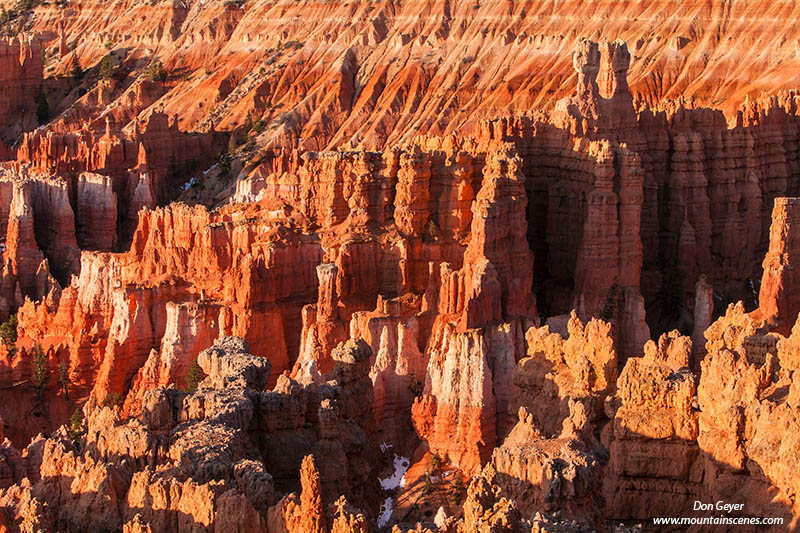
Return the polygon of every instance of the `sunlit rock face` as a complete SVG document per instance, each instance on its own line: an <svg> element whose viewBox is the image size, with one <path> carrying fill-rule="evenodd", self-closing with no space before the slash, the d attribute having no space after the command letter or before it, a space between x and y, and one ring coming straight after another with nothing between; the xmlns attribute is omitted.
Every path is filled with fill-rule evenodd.
<svg viewBox="0 0 800 533"><path fill-rule="evenodd" d="M791 530L799 514L796 478L800 291L796 278L800 119L793 84L797 47L794 7L768 2L659 5L573 2L312 3L279 1L87 2L15 6L4 18L0 75L0 531L147 531L366 532L626 531L657 516L683 516L696 501L749 502L741 515L781 517Z"/></svg>

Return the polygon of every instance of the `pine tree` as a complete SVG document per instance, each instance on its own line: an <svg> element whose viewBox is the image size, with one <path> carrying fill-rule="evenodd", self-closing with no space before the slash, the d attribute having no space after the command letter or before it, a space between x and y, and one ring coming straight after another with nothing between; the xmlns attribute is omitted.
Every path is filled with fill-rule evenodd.
<svg viewBox="0 0 800 533"><path fill-rule="evenodd" d="M421 396L424 389L424 385L421 381L415 374L411 374L409 379L409 383L408 387L413 396L416 398Z"/></svg>
<svg viewBox="0 0 800 533"><path fill-rule="evenodd" d="M219 163L218 168L218 177L227 177L231 170L231 158L229 152L225 152L220 154L218 158Z"/></svg>
<svg viewBox="0 0 800 533"><path fill-rule="evenodd" d="M69 426L67 431L70 438L77 444L78 439L86 433L86 427L83 413L80 409L76 409L73 413L70 418Z"/></svg>
<svg viewBox="0 0 800 533"><path fill-rule="evenodd" d="M101 61L100 66L99 73L102 78L108 80L112 78L114 74L114 69L111 56L107 54Z"/></svg>
<svg viewBox="0 0 800 533"><path fill-rule="evenodd" d="M232 133L229 139L228 148L228 154L232 154L235 151L239 144L238 140L238 136L234 133Z"/></svg>
<svg viewBox="0 0 800 533"><path fill-rule="evenodd" d="M599 318L607 322L613 321L617 307L617 301L619 289L616 279L615 279L607 294L603 307L599 314Z"/></svg>
<svg viewBox="0 0 800 533"><path fill-rule="evenodd" d="M203 372L196 360L195 360L188 370L186 378L186 387L184 390L189 393L194 391L198 385L205 377Z"/></svg>
<svg viewBox="0 0 800 533"><path fill-rule="evenodd" d="M123 395L116 392L112 392L107 394L101 404L103 408L104 407L115 408L123 405L125 399Z"/></svg>
<svg viewBox="0 0 800 533"><path fill-rule="evenodd" d="M69 376L69 365L63 361L59 363L57 370L58 370L58 382L62 389L65 395L65 399L69 400L69 396L68 387L70 383Z"/></svg>
<svg viewBox="0 0 800 533"><path fill-rule="evenodd" d="M79 63L77 59L77 55L74 54L72 58L72 64L71 75L74 80L78 81L82 80L85 74Z"/></svg>
<svg viewBox="0 0 800 533"><path fill-rule="evenodd" d="M40 397L47 386L48 377L47 358L39 345L38 345L33 348L31 353L32 357L31 361L32 371L31 381L32 386Z"/></svg>
<svg viewBox="0 0 800 533"><path fill-rule="evenodd" d="M0 338L8 350L12 350L15 345L17 338L17 319L16 314L12 314L6 322L0 324Z"/></svg>
<svg viewBox="0 0 800 533"><path fill-rule="evenodd" d="M166 78L166 73L161 62L158 60L156 60L150 64L148 68L147 75L150 81L156 82L159 81L164 81Z"/></svg>

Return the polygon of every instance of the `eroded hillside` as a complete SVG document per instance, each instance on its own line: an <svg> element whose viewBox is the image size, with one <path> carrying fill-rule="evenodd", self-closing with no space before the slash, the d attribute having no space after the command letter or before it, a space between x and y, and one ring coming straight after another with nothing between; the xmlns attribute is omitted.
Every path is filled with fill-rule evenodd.
<svg viewBox="0 0 800 533"><path fill-rule="evenodd" d="M4 16L0 78L0 229L4 235L0 279L0 437L0 527L39 531L375 531L630 531L655 516L686 516L693 501L748 501L742 516L778 517L793 528L797 516L796 456L799 283L793 274L800 252L800 152L794 2L219 2L18 3Z"/></svg>

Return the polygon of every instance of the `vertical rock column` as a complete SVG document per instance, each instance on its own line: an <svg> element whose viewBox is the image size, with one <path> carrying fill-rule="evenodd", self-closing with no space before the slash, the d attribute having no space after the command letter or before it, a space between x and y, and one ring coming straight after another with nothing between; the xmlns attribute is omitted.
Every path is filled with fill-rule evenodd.
<svg viewBox="0 0 800 533"><path fill-rule="evenodd" d="M643 260L643 248L641 238L641 216L644 196L643 192L644 174L639 156L622 145L617 151L619 194L619 269L618 284L622 291L622 300L618 319L617 342L619 353L625 358L638 354L644 345L650 338L650 329L645 320L645 303L640 288L640 283Z"/></svg>
<svg viewBox="0 0 800 533"><path fill-rule="evenodd" d="M425 228L430 216L430 160L423 155L417 145L411 153L401 153L396 192L394 219L397 226L402 232L412 235L420 235Z"/></svg>
<svg viewBox="0 0 800 533"><path fill-rule="evenodd" d="M714 307L714 298L713 287L707 283L704 277L701 277L696 284L696 289L694 307L694 319L692 335L691 337L693 346L691 368L698 369L699 362L705 352L705 341L704 332L712 323Z"/></svg>
<svg viewBox="0 0 800 533"><path fill-rule="evenodd" d="M79 249L76 242L74 216L68 196L66 183L46 178L30 178L14 183L7 225L3 288L4 295L9 302L14 301L21 306L21 296L36 296L35 275L43 258L48 260L50 270L62 285L66 285L70 275L79 271ZM19 294L15 296L16 287L18 283Z"/></svg>
<svg viewBox="0 0 800 533"><path fill-rule="evenodd" d="M581 316L596 316L603 308L605 302L611 295L611 289L615 281L619 284L620 261L618 204L620 200L614 190L614 182L615 174L613 152L608 142L593 143L590 148L590 152L596 160L592 189L587 193L586 220L583 226L583 234L582 245L578 252L575 271L573 305Z"/></svg>
<svg viewBox="0 0 800 533"><path fill-rule="evenodd" d="M412 418L416 431L431 451L442 454L453 464L467 472L475 471L488 459L492 449L514 424L508 414L510 373L524 350L523 326L536 315L531 293L533 271L533 258L527 240L526 206L527 201L520 159L509 145L502 145L487 155L482 186L471 206L472 216L470 241L464 254L463 268L453 271L448 264L442 263L440 272L439 309L441 313L434 324L427 351L429 360L424 392L412 405Z"/></svg>
<svg viewBox="0 0 800 533"><path fill-rule="evenodd" d="M763 261L763 276L759 296L759 313L761 318L776 325L787 334L800 312L800 273L797 269L800 262L800 198L791 198L781 197L775 199L770 230L769 249Z"/></svg>
<svg viewBox="0 0 800 533"><path fill-rule="evenodd" d="M525 215L527 203L520 158L506 146L488 155L484 171L484 182L472 206L471 238L464 257L465 303L460 323L462 330L479 327L501 320L533 316L535 312L531 291L533 272L533 258L526 238L527 226Z"/></svg>
<svg viewBox="0 0 800 533"><path fill-rule="evenodd" d="M319 379L321 375L329 371L333 366L333 362L330 356L331 350L340 342L344 341L347 337L346 324L339 320L337 308L338 303L337 288L337 277L339 270L335 264L327 263L316 266L317 275L319 284L317 303L304 306L302 312L302 327L300 351L295 367L295 378L303 382L309 382Z"/></svg>
<svg viewBox="0 0 800 533"><path fill-rule="evenodd" d="M78 243L82 249L113 251L116 241L117 209L117 198L112 189L112 181L110 177L88 172L84 172L78 177L76 230Z"/></svg>

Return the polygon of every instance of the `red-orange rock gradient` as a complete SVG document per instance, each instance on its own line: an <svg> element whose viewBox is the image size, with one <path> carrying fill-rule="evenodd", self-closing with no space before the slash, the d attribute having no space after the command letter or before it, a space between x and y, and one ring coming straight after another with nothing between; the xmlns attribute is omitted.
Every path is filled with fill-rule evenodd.
<svg viewBox="0 0 800 533"><path fill-rule="evenodd" d="M0 296L0 319L16 313L18 338L0 344L1 415L0 524L11 529L161 531L372 531L382 521L416 531L588 531L685 511L695 499L751 502L747 514L798 518L795 450L800 302L793 271L797 249L795 193L800 189L798 97L785 75L744 82L749 67L774 74L776 67L717 55L715 45L734 34L755 43L795 8L694 6L682 12L709 23L702 29L658 8L619 7L600 33L630 40L591 41L604 14L614 6L567 3L546 14L540 4L325 4L288 2L120 4L101 29L96 18L109 8L89 0L60 11L43 4L27 15L32 33L0 43L10 89L0 99L0 118L10 116L0 168L0 225L5 230ZM455 495L432 517L402 506L386 517L378 507L437 492ZM398 485L383 492L377 482L391 472L395 453L414 465ZM35 131L31 115L37 92L49 99L54 119ZM60 426L79 405L88 428ZM115 73L99 81L96 65L107 52ZM182 391L198 369L207 375L195 391ZM35 387L40 348L48 381ZM145 69L156 56L165 62L164 77ZM644 15L677 23L628 24ZM755 12L763 22L734 33ZM775 96L742 101L763 87ZM88 69L83 78L67 74L76 63Z"/></svg>
<svg viewBox="0 0 800 533"><path fill-rule="evenodd" d="M740 101L797 86L796 26L797 6L792 3L711 1L670 4L565 1L554 4L533 0L510 3L440 2L406 2L398 6L383 2L350 4L283 1L249 1L242 5L220 2L193 2L153 9L130 0L112 6L96 0L83 0L66 12L56 5L43 4L32 11L29 25L55 53L52 75L69 75L74 59L95 73L110 41L116 62L123 70L145 68L156 56L171 74L160 84L141 79L115 89L118 105L108 113L145 113L158 108L181 115L186 129L213 123L224 130L244 124L248 110L263 115L270 125L262 135L265 142L319 150L364 142L368 148L391 146L419 135L470 131L480 119L550 107L572 91L575 79L570 54L582 38L613 41L620 38L628 42L633 66L629 85L638 101L654 105L666 99L693 98L699 105L721 107L733 115ZM603 74L604 92L615 87ZM152 91L151 98L134 97Z"/></svg>

